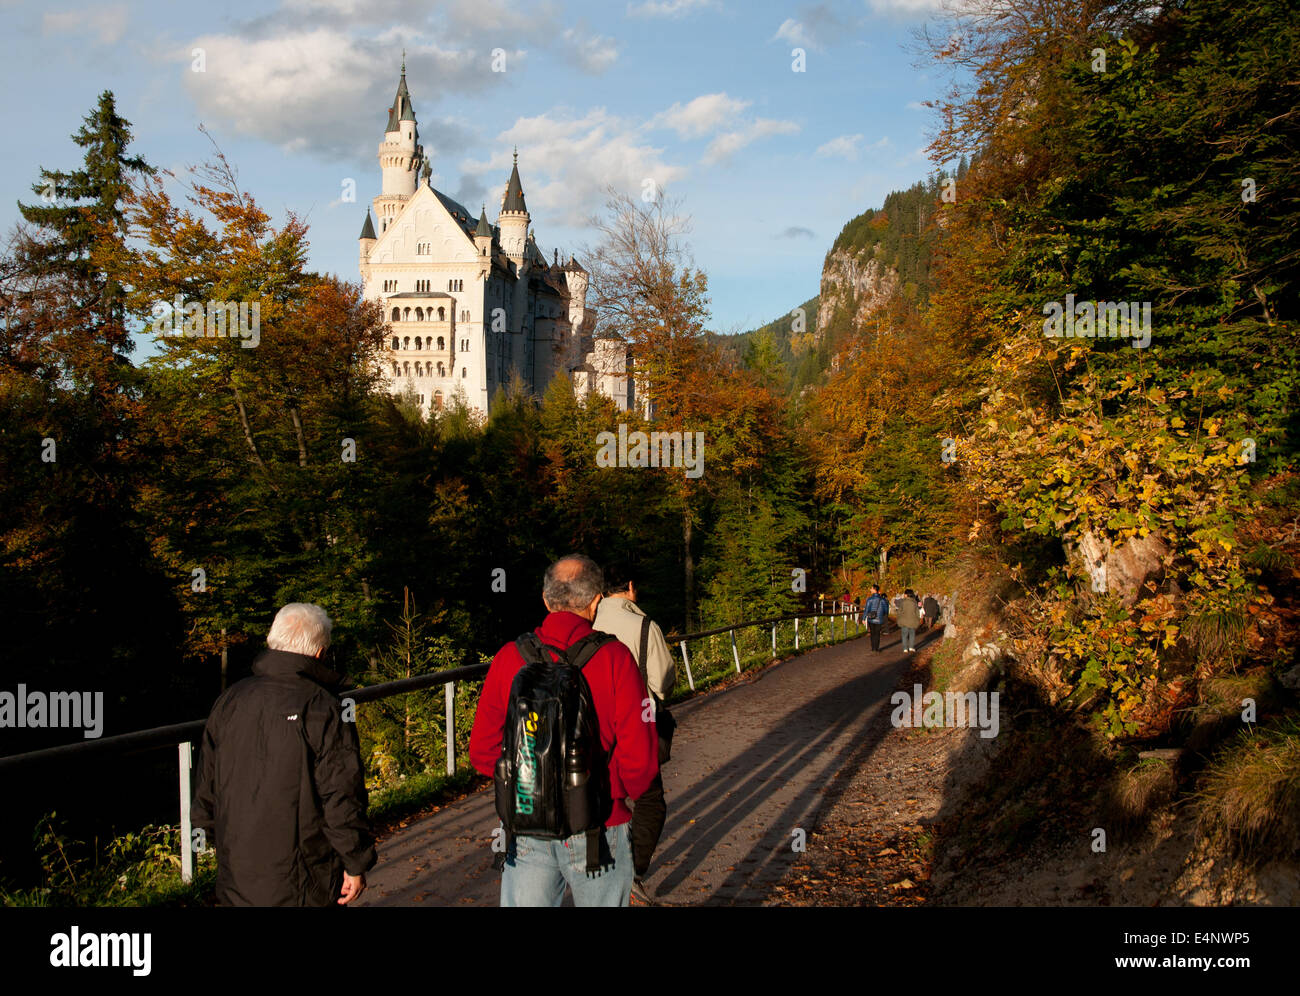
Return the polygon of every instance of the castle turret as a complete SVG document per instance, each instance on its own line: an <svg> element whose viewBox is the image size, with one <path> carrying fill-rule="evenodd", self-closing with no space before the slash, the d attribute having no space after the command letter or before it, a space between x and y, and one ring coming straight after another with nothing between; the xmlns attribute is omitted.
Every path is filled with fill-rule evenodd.
<svg viewBox="0 0 1300 996"><path fill-rule="evenodd" d="M586 297L589 280L589 273L571 256L570 261L562 268L569 295L569 319L572 330L576 334L587 332L594 323L594 316L590 315L586 306Z"/></svg>
<svg viewBox="0 0 1300 996"><path fill-rule="evenodd" d="M498 222L503 252L515 262L517 268L522 267L525 254L530 217L525 203L517 165L517 149L514 154L514 164L504 193Z"/></svg>
<svg viewBox="0 0 1300 996"><path fill-rule="evenodd" d="M369 209L359 237L359 262L363 281L368 277L368 266L370 253L377 240Z"/></svg>
<svg viewBox="0 0 1300 996"><path fill-rule="evenodd" d="M486 218L485 205L483 205L477 227L474 236L475 245L480 257L490 257L493 237L493 230Z"/></svg>
<svg viewBox="0 0 1300 996"><path fill-rule="evenodd" d="M405 64L403 60L400 80L393 104L390 108L384 139L379 145L378 156L382 172L382 192L373 201L381 233L396 218L405 202L415 193L420 169L424 161L423 148L419 143L418 127L405 76Z"/></svg>

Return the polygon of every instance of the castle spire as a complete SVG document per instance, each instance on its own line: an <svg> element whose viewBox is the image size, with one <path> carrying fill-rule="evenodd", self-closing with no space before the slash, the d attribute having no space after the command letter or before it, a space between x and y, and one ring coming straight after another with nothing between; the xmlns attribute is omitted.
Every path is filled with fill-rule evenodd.
<svg viewBox="0 0 1300 996"><path fill-rule="evenodd" d="M514 153L514 160L511 173L508 182L502 210L506 212L527 212L517 165L517 146Z"/></svg>
<svg viewBox="0 0 1300 996"><path fill-rule="evenodd" d="M400 122L409 120L414 122L416 119L405 76L405 54L403 50L403 58L399 83L394 101L391 107L386 132L400 132Z"/></svg>

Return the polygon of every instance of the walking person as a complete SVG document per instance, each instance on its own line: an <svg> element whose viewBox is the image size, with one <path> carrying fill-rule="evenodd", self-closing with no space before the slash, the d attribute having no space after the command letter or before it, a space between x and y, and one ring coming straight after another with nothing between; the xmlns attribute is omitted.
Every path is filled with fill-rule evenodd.
<svg viewBox="0 0 1300 996"><path fill-rule="evenodd" d="M902 634L901 639L903 651L907 653L915 653L915 633L922 620L922 614L915 594L911 589L907 589L899 603L897 614L897 621Z"/></svg>
<svg viewBox="0 0 1300 996"><path fill-rule="evenodd" d="M941 620L942 610L939 602L933 593L925 595L923 605L929 627L937 626Z"/></svg>
<svg viewBox="0 0 1300 996"><path fill-rule="evenodd" d="M864 614L869 630L872 652L879 652L881 633L889 615L889 600L881 593L879 585L873 584L871 594L866 601Z"/></svg>
<svg viewBox="0 0 1300 996"><path fill-rule="evenodd" d="M660 769L646 791L634 801L630 830L633 852L634 876L631 898L639 904L651 905L652 901L643 881L662 833L666 818L666 804L661 768L669 759L675 722L663 702L671 691L676 679L675 664L660 627L649 618L637 604L637 591L629 570L616 568L606 572L605 596L598 606L592 629L612 634L634 654L649 694L644 704L652 706L659 740L658 752Z"/></svg>
<svg viewBox="0 0 1300 996"><path fill-rule="evenodd" d="M470 757L475 769L497 781L498 813L504 803L516 815L549 821L553 815L566 825L578 818L570 808L566 789L563 812L556 812L545 790L576 774L586 796L581 800L592 825L566 836L549 826L544 833L516 835L508 823L500 897L501 906L561 906L568 886L576 906L628 906L634 875L628 800L642 797L656 776L658 740L654 719L645 710L646 687L631 652L614 637L594 631L592 625L605 588L602 569L586 556L571 555L554 562L545 572L542 596L548 614L537 629L502 647L494 657L480 695L470 739ZM567 732L542 725L572 718L566 715L542 715L552 700L533 699L536 708L510 729L512 750L505 752L508 718L516 714L529 676L542 680L562 671L579 670L590 700L580 694L573 716L589 719L585 703L595 712L594 754L576 759L599 767L568 770ZM522 742L517 738L520 724L527 734ZM538 657L526 661L523 650Z"/></svg>
<svg viewBox="0 0 1300 996"><path fill-rule="evenodd" d="M193 826L206 832L216 851L218 866L215 894L218 906L326 906L351 904L365 890L365 874L378 860L367 816L367 797L355 723L344 719L337 693L342 677L321 663L331 638L332 621L319 605L290 602L277 613L267 638L267 650L254 660L252 676L234 684L216 701L203 732L191 818Z"/></svg>

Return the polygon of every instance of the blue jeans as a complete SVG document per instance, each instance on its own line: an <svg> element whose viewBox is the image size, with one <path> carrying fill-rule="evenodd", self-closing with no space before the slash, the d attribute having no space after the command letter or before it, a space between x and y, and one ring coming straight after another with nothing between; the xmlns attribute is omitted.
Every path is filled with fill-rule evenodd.
<svg viewBox="0 0 1300 996"><path fill-rule="evenodd" d="M587 847L585 834L579 834L562 841L523 836L515 838L515 855L507 858L502 874L500 907L529 907L562 906L566 885L572 890L575 907L628 906L633 878L633 859L628 822L605 829L606 840L615 863L589 878L586 872Z"/></svg>
<svg viewBox="0 0 1300 996"><path fill-rule="evenodd" d="M914 648L915 642L915 637L916 629L913 627L900 627L901 635L902 647L904 651Z"/></svg>

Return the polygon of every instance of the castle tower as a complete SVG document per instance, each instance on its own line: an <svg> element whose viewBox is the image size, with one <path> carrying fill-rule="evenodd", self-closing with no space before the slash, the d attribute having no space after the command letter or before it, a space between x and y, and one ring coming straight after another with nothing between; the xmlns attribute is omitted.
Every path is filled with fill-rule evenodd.
<svg viewBox="0 0 1300 996"><path fill-rule="evenodd" d="M530 217L524 199L517 164L517 149L514 154L514 162L503 198L498 221L502 250L515 264L517 268L521 268L524 260Z"/></svg>
<svg viewBox="0 0 1300 996"><path fill-rule="evenodd" d="M586 321L587 317L586 298L589 280L589 273L571 256L569 263L563 267L563 273L569 296L569 321L574 335L590 331Z"/></svg>
<svg viewBox="0 0 1300 996"><path fill-rule="evenodd" d="M359 240L359 265L363 283L369 279L369 256L377 240L369 209L368 209Z"/></svg>
<svg viewBox="0 0 1300 996"><path fill-rule="evenodd" d="M405 76L405 64L403 59L400 81L390 112L384 138L378 148L378 157L382 172L382 191L373 201L380 234L397 217L406 201L415 193L420 169L424 161L423 148L418 139L418 127Z"/></svg>
<svg viewBox="0 0 1300 996"><path fill-rule="evenodd" d="M480 257L490 259L493 236L493 230L487 220L484 205L481 209L480 218L474 236L475 245Z"/></svg>

